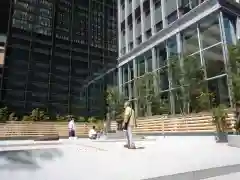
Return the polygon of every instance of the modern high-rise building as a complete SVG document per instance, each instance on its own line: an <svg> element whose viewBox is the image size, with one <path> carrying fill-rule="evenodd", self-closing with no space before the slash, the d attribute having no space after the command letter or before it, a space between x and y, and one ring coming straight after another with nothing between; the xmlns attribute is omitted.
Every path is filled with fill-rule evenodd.
<svg viewBox="0 0 240 180"><path fill-rule="evenodd" d="M0 33L0 40L1 92L1 103L9 107L9 109L23 115L35 108L40 108L45 110L54 115L58 113L63 115L71 113L77 115L84 115L83 107L83 103L80 99L80 90L86 83L104 69L109 69L116 66L117 50L117 4L115 0L1 0L0 5L0 16L1 20Z"/></svg>
<svg viewBox="0 0 240 180"><path fill-rule="evenodd" d="M157 85L160 91L160 98L169 103L169 111L174 114L180 112L180 103L178 93L182 88L173 86L172 74L169 70L169 59L172 55L181 55L194 57L204 68L204 77L208 86L208 91L214 94L216 103L231 105L232 101L228 85L229 81L227 73L228 53L228 44L235 44L240 37L240 5L238 0L118 0L118 50L119 54L118 61L118 82L119 88L123 93L135 106L136 112L139 108L138 99L136 99L136 88L134 79L143 77L149 72L155 72L159 76ZM180 64L182 60L180 56L179 60Z"/></svg>

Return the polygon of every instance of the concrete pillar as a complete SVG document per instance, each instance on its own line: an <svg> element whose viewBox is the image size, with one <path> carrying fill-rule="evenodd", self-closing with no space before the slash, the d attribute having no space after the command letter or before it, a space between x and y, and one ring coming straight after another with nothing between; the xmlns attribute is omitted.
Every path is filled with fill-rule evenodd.
<svg viewBox="0 0 240 180"><path fill-rule="evenodd" d="M137 62L136 58L131 61L133 61L133 65L134 79L138 78L137 77ZM135 108L135 113L137 117L138 115L138 103L135 99L134 104ZM134 86L133 88L134 90L133 89L135 97L136 98L137 93L136 84L135 86L135 82L134 80Z"/></svg>
<svg viewBox="0 0 240 180"><path fill-rule="evenodd" d="M154 85L154 89L155 93L158 93L159 91L158 82L157 82L159 78L157 78L158 74L156 70L157 68L157 63L156 52L156 48L155 47L151 49L152 57L152 68L154 72L153 71L155 77L154 78L154 82L153 80Z"/></svg>
<svg viewBox="0 0 240 180"><path fill-rule="evenodd" d="M118 82L119 92L122 93L122 80L123 82L122 77L122 67L119 67L118 70Z"/></svg>
<svg viewBox="0 0 240 180"><path fill-rule="evenodd" d="M120 0L118 0L117 4L118 2L118 9L117 7L118 11L118 55L120 58L121 54L121 46L122 42L121 35L121 7Z"/></svg>
<svg viewBox="0 0 240 180"><path fill-rule="evenodd" d="M129 51L129 46L128 48L129 41L128 43L129 37L128 39L129 35L129 32L127 20L128 8L128 4L129 6L128 0L125 0L125 13L124 17L125 21L125 41L126 53L130 52Z"/></svg>
<svg viewBox="0 0 240 180"><path fill-rule="evenodd" d="M161 0L161 4L162 18L162 23L164 29L165 27L166 29L167 25L165 14L166 14L165 11L166 7L165 9L166 5L165 0Z"/></svg>
<svg viewBox="0 0 240 180"><path fill-rule="evenodd" d="M141 20L141 30L142 38L142 42L144 42L146 38L145 37L145 32L144 27L145 29L145 23L144 18L145 20L144 16L143 5L143 1L145 0L140 0L140 7L141 13L140 11L141 16L140 14Z"/></svg>
<svg viewBox="0 0 240 180"><path fill-rule="evenodd" d="M133 46L135 49L136 45L136 22L135 17L136 19L135 14L135 12L136 0L132 0L132 16L133 22L132 20L133 26Z"/></svg>
<svg viewBox="0 0 240 180"><path fill-rule="evenodd" d="M151 24L151 28L152 36L156 33L155 26L155 18L154 13L155 15L154 11L155 13L154 3L153 5L153 0L150 0L150 12Z"/></svg>

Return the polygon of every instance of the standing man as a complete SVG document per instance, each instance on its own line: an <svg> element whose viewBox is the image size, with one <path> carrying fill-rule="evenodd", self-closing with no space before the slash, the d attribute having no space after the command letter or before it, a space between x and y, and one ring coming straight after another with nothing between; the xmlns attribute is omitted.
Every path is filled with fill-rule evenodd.
<svg viewBox="0 0 240 180"><path fill-rule="evenodd" d="M124 110L125 108L124 115L123 128L126 132L127 142L127 144L123 146L130 149L136 149L134 142L133 143L132 130L135 126L136 128L136 122L135 113L133 109L131 108L130 103L129 101L128 101L124 103Z"/></svg>
<svg viewBox="0 0 240 180"><path fill-rule="evenodd" d="M72 139L70 140L75 139L75 124L74 119L70 117L68 125L69 133L69 139Z"/></svg>

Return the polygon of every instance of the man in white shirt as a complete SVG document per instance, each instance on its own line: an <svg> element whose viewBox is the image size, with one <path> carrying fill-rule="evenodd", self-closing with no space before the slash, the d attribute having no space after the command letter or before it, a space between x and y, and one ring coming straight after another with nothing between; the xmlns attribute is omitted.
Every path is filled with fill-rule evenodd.
<svg viewBox="0 0 240 180"><path fill-rule="evenodd" d="M69 139L75 139L75 125L74 120L72 117L69 121L68 125L69 135Z"/></svg>
<svg viewBox="0 0 240 180"><path fill-rule="evenodd" d="M97 133L95 129L95 126L92 126L94 127L90 130L88 135L90 139L96 139L97 137Z"/></svg>
<svg viewBox="0 0 240 180"><path fill-rule="evenodd" d="M136 149L135 144L133 141L132 133L132 129L137 126L136 122L135 113L133 109L131 108L130 103L129 101L128 101L124 103L124 110L125 108L124 115L123 128L126 132L127 144L123 146L130 149Z"/></svg>

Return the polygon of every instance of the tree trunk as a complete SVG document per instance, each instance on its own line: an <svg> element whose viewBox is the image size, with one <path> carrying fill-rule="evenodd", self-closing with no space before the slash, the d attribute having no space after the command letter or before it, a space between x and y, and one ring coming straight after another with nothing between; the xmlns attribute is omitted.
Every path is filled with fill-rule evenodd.
<svg viewBox="0 0 240 180"><path fill-rule="evenodd" d="M152 116L151 104L149 103L147 103L147 116Z"/></svg>
<svg viewBox="0 0 240 180"><path fill-rule="evenodd" d="M105 126L106 130L105 130L107 134L111 129L111 117L109 112L108 111L106 118L108 118L106 120L107 124L106 122L106 128Z"/></svg>

